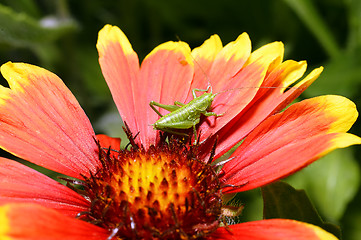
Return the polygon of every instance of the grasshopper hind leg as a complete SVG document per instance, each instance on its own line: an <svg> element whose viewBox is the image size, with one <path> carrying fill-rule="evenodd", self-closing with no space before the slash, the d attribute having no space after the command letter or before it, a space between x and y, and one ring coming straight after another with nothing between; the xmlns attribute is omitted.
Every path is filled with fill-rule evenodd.
<svg viewBox="0 0 361 240"><path fill-rule="evenodd" d="M161 117L163 117L163 115L153 106L156 106L164 109L168 111L172 112L178 109L183 106L184 106L184 104L177 101L176 101L174 105L171 105L161 104L154 101L151 101L149 104L150 106L153 110L154 111Z"/></svg>

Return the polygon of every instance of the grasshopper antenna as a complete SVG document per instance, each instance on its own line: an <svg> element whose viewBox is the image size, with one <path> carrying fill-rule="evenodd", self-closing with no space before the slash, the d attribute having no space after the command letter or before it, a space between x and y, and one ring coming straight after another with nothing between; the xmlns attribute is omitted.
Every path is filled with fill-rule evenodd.
<svg viewBox="0 0 361 240"><path fill-rule="evenodd" d="M280 87L268 86L259 86L257 87L246 87L234 88L228 89L218 92L213 95L217 96L219 94L224 93L230 91L238 90L243 89L251 89L255 88L260 89L303 89L299 87L286 86L284 87L278 86Z"/></svg>

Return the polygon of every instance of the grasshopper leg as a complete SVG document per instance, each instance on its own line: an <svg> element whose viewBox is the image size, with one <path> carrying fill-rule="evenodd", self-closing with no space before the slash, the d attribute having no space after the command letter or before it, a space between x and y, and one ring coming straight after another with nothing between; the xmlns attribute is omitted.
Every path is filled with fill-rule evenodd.
<svg viewBox="0 0 361 240"><path fill-rule="evenodd" d="M149 104L152 109L161 117L163 117L163 116L154 106L156 102L152 101L149 103Z"/></svg>
<svg viewBox="0 0 361 240"><path fill-rule="evenodd" d="M177 105L181 107L185 106L185 104L178 101L175 101L174 104L176 107Z"/></svg>
<svg viewBox="0 0 361 240"><path fill-rule="evenodd" d="M196 145L198 140L197 135L196 127L195 126L197 125L193 125L193 129L194 139L195 137L194 141L194 145Z"/></svg>
<svg viewBox="0 0 361 240"><path fill-rule="evenodd" d="M214 116L219 117L224 115L224 113L218 114L214 112L207 112L203 113L203 115L208 116Z"/></svg>
<svg viewBox="0 0 361 240"><path fill-rule="evenodd" d="M149 104L152 109L161 117L163 117L163 115L153 106L157 106L166 110L172 112L178 109L179 107L180 109L180 106L174 105L167 105L158 103L154 101L151 101Z"/></svg>
<svg viewBox="0 0 361 240"><path fill-rule="evenodd" d="M195 100L196 97L197 99L196 92L195 94L196 90L198 92L207 92L209 90L210 86L208 86L207 89L196 89L196 88L192 90L192 94Z"/></svg>

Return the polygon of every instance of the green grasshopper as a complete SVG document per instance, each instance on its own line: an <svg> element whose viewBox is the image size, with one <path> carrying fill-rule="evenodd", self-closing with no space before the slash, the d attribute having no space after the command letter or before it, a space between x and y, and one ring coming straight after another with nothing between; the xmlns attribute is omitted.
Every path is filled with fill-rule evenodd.
<svg viewBox="0 0 361 240"><path fill-rule="evenodd" d="M198 143L197 142L197 137L196 126L200 121L201 114L205 116L214 116L218 117L224 115L208 111L212 104L213 100L219 93L213 94L211 86L210 85L205 89L192 89L193 100L186 104L184 104L178 101L174 101L174 105L168 105L162 104L152 101L149 104L150 106L161 118L152 125L154 129L162 131L179 135L189 135L182 133L178 132L173 129L188 129L192 127L195 138L194 144ZM157 106L166 110L171 112L163 116L154 106ZM204 92L203 94L197 97L195 92ZM209 89L211 90L208 94Z"/></svg>

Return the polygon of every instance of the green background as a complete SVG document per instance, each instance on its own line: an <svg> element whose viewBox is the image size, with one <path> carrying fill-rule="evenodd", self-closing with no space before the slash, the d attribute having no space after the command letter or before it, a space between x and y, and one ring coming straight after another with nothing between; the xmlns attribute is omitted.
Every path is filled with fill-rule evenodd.
<svg viewBox="0 0 361 240"><path fill-rule="evenodd" d="M351 99L361 107L361 0L251 0L247 1L227 0L222 1L202 0L195 1L177 0L127 0L123 1L105 0L92 1L88 0L0 0L0 64L10 61L25 62L41 66L55 73L61 77L77 98L91 120L96 131L110 134L114 136L121 134L119 118L107 87L100 72L95 45L98 31L107 23L119 26L125 32L141 60L155 47L166 41L180 39L189 43L192 48L197 47L212 34L219 34L224 44L236 39L239 34L246 32L250 35L254 49L273 41L282 41L285 45L285 59L307 60L310 70L321 65L325 67L323 74L300 98L306 98L326 94L339 94ZM344 239L356 240L361 239L361 207L360 176L361 150L358 146L336 151L286 180L295 188L305 190L314 205L324 220L341 226ZM237 201L245 205L245 209L239 219L245 221L262 218L262 204L260 189L238 195ZM359 120L350 131L361 136ZM5 79L0 79L2 85L7 85ZM6 152L1 152L2 156L11 157Z"/></svg>

